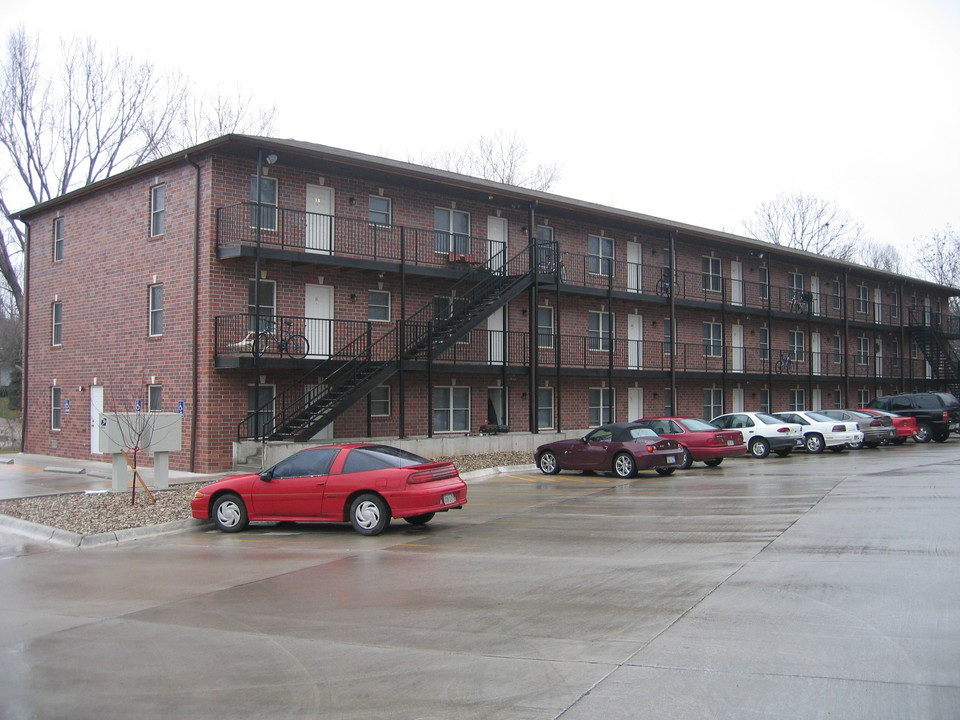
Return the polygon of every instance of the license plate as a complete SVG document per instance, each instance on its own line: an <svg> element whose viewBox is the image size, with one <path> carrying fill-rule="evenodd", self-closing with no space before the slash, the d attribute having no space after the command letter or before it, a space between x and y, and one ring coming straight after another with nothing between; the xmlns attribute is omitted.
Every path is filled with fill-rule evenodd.
<svg viewBox="0 0 960 720"><path fill-rule="evenodd" d="M456 495L453 493L448 493L443 495L442 500L442 504L452 504L456 502Z"/></svg>
<svg viewBox="0 0 960 720"><path fill-rule="evenodd" d="M726 443L729 446L733 446L735 443L735 441L731 440L727 440Z"/></svg>
<svg viewBox="0 0 960 720"><path fill-rule="evenodd" d="M673 464L675 463L677 458L674 456L667 456L667 463L669 464Z"/></svg>

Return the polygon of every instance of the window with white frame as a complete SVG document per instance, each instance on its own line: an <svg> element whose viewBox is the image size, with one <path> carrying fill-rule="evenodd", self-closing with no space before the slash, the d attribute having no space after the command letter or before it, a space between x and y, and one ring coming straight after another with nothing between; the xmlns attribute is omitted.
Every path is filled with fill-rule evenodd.
<svg viewBox="0 0 960 720"><path fill-rule="evenodd" d="M276 386L265 384L256 385L250 384L248 388L248 413L247 430L249 438L260 438L272 431L275 408Z"/></svg>
<svg viewBox="0 0 960 720"><path fill-rule="evenodd" d="M899 319L900 315L899 295L897 291L892 291L890 294L890 313L891 319Z"/></svg>
<svg viewBox="0 0 960 720"><path fill-rule="evenodd" d="M919 359L919 344L915 339L911 344L911 359L915 360Z"/></svg>
<svg viewBox="0 0 960 720"><path fill-rule="evenodd" d="M857 295L855 303L855 312L860 313L867 313L868 309L869 295L869 291L866 285L857 285L856 287Z"/></svg>
<svg viewBox="0 0 960 720"><path fill-rule="evenodd" d="M890 344L893 367L899 367L901 360L901 351L900 344L898 339L893 339Z"/></svg>
<svg viewBox="0 0 960 720"><path fill-rule="evenodd" d="M554 389L550 387L542 387L537 389L537 425L539 430L550 429L554 428Z"/></svg>
<svg viewBox="0 0 960 720"><path fill-rule="evenodd" d="M770 281L769 268L765 266L758 267L758 291L760 300L765 300L769 299L770 289Z"/></svg>
<svg viewBox="0 0 960 720"><path fill-rule="evenodd" d="M555 271L556 260L555 255L557 249L553 242L554 238L554 227L543 225L538 225L535 230L535 237L537 245L537 263L538 271L543 272L551 273Z"/></svg>
<svg viewBox="0 0 960 720"><path fill-rule="evenodd" d="M722 324L713 322L703 322L703 343L704 355L708 357L722 357L723 341Z"/></svg>
<svg viewBox="0 0 960 720"><path fill-rule="evenodd" d="M613 399L614 393L612 388L589 388L588 397L589 427L595 427L607 423L613 422Z"/></svg>
<svg viewBox="0 0 960 720"><path fill-rule="evenodd" d="M831 288L832 306L834 310L842 310L842 300L841 283L838 281L831 281Z"/></svg>
<svg viewBox="0 0 960 720"><path fill-rule="evenodd" d="M51 344L54 346L62 346L63 316L63 312L62 303L58 301L51 304L51 324L52 340Z"/></svg>
<svg viewBox="0 0 960 720"><path fill-rule="evenodd" d="M539 348L551 349L554 348L554 309L549 306L539 306L537 309L537 343Z"/></svg>
<svg viewBox="0 0 960 720"><path fill-rule="evenodd" d="M795 295L804 291L804 277L802 273L792 272L788 272L788 286L791 292L791 296L795 296Z"/></svg>
<svg viewBox="0 0 960 720"><path fill-rule="evenodd" d="M789 333L789 350L791 362L804 362L804 333L801 331L791 330Z"/></svg>
<svg viewBox="0 0 960 720"><path fill-rule="evenodd" d="M664 318L663 323L663 354L668 355L673 354L675 347L675 339L676 337L674 321L669 318Z"/></svg>
<svg viewBox="0 0 960 720"><path fill-rule="evenodd" d="M507 397L506 388L500 386L488 387L488 402L487 423L492 425L503 426L508 425L507 404Z"/></svg>
<svg viewBox="0 0 960 720"><path fill-rule="evenodd" d="M764 388L759 391L760 408L760 412L771 413L771 392L768 388Z"/></svg>
<svg viewBox="0 0 960 720"><path fill-rule="evenodd" d="M392 225L392 199L377 195L370 195L368 201L368 222L375 225L388 226Z"/></svg>
<svg viewBox="0 0 960 720"><path fill-rule="evenodd" d="M147 412L162 412L162 386L157 384L152 384L147 386Z"/></svg>
<svg viewBox="0 0 960 720"><path fill-rule="evenodd" d="M434 387L433 394L433 416L435 432L467 432L470 428L470 387L454 386L444 387Z"/></svg>
<svg viewBox="0 0 960 720"><path fill-rule="evenodd" d="M161 284L155 284L148 287L149 322L149 336L159 336L163 334L164 298L164 286Z"/></svg>
<svg viewBox="0 0 960 720"><path fill-rule="evenodd" d="M51 430L58 431L62 429L62 405L61 388L57 386L52 386L50 396L50 406Z"/></svg>
<svg viewBox="0 0 960 720"><path fill-rule="evenodd" d="M857 407L866 407L871 399L871 392L867 389L857 389L857 396L858 402Z"/></svg>
<svg viewBox="0 0 960 720"><path fill-rule="evenodd" d="M759 359L763 361L768 361L770 358L770 329L766 327L761 327L759 330Z"/></svg>
<svg viewBox="0 0 960 720"><path fill-rule="evenodd" d="M611 318L609 312L591 311L588 316L588 348L592 351L606 351L610 349L611 331Z"/></svg>
<svg viewBox="0 0 960 720"><path fill-rule="evenodd" d="M370 417L388 417L391 413L391 387L386 385L382 385L374 388L370 394L369 399Z"/></svg>
<svg viewBox="0 0 960 720"><path fill-rule="evenodd" d="M856 363L859 365L864 365L868 363L870 354L869 347L870 343L869 338L863 337L859 337L857 340L857 346Z"/></svg>
<svg viewBox="0 0 960 720"><path fill-rule="evenodd" d="M789 410L793 412L800 412L805 410L805 391L799 388L789 389Z"/></svg>
<svg viewBox="0 0 960 720"><path fill-rule="evenodd" d="M703 417L708 419L717 417L723 413L723 390L720 388L703 388Z"/></svg>
<svg viewBox="0 0 960 720"><path fill-rule="evenodd" d="M250 189L251 214L250 223L251 227L256 228L258 224L258 218L262 218L260 225L260 230L273 231L277 230L278 204L278 184L275 178L260 176L259 193L258 192L257 175L251 176Z"/></svg>
<svg viewBox="0 0 960 720"><path fill-rule="evenodd" d="M588 270L589 274L608 276L612 273L612 266L614 254L613 239L608 237L593 235L588 235Z"/></svg>
<svg viewBox="0 0 960 720"><path fill-rule="evenodd" d="M721 259L714 257L702 257L702 282L704 291L716 292L720 292L722 288Z"/></svg>
<svg viewBox="0 0 960 720"><path fill-rule="evenodd" d="M151 188L150 193L151 208L150 215L150 233L151 237L156 237L164 235L165 229L165 185L161 184Z"/></svg>
<svg viewBox="0 0 960 720"><path fill-rule="evenodd" d="M64 217L58 217L54 219L52 231L53 235L53 261L56 262L62 261L64 257Z"/></svg>
<svg viewBox="0 0 960 720"><path fill-rule="evenodd" d="M390 322L391 293L387 291L377 290L368 290L368 320L380 322Z"/></svg>
<svg viewBox="0 0 960 720"><path fill-rule="evenodd" d="M841 335L837 334L833 336L833 362L836 364L841 364L843 360L843 353L842 340Z"/></svg>
<svg viewBox="0 0 960 720"><path fill-rule="evenodd" d="M663 396L664 394L664 415L669 416L674 414L673 401L673 395L672 388L664 388Z"/></svg>
<svg viewBox="0 0 960 720"><path fill-rule="evenodd" d="M470 250L470 215L466 212L445 208L435 208L435 251L442 253L468 254Z"/></svg>
<svg viewBox="0 0 960 720"><path fill-rule="evenodd" d="M256 330L257 300L259 299L259 330L268 330L274 327L276 311L276 282L271 280L260 280L259 285L259 298L257 296L257 282L251 278L248 282L248 310L249 316L248 330L252 331Z"/></svg>

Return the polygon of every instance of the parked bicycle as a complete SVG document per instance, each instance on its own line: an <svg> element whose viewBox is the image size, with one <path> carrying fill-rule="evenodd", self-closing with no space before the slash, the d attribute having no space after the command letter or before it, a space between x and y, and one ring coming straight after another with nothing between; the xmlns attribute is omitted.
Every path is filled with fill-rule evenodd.
<svg viewBox="0 0 960 720"><path fill-rule="evenodd" d="M253 354L258 357L262 357L267 352L275 352L281 356L286 355L294 359L302 359L309 353L309 343L305 336L295 333L291 329L293 321L284 321L284 327L279 328L279 332L272 330L265 330L258 333L254 340L253 347Z"/></svg>
<svg viewBox="0 0 960 720"><path fill-rule="evenodd" d="M656 294L662 296L669 296L672 291L672 283L669 274L663 276L656 282Z"/></svg>
<svg viewBox="0 0 960 720"><path fill-rule="evenodd" d="M790 374L793 366L793 362L789 352L781 352L778 360L775 364L775 372L778 374Z"/></svg>
<svg viewBox="0 0 960 720"><path fill-rule="evenodd" d="M812 292L795 291L790 299L790 311L799 314L807 314L810 310L812 303Z"/></svg>

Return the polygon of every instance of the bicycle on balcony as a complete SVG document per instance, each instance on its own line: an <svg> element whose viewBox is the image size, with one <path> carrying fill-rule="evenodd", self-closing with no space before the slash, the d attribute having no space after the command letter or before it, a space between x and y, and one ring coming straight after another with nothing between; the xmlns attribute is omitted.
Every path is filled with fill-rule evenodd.
<svg viewBox="0 0 960 720"><path fill-rule="evenodd" d="M305 336L295 333L291 329L293 321L284 321L284 327L280 327L278 331L274 329L263 330L254 337L252 352L257 357L261 357L268 352L277 354L281 356L286 355L294 359L303 359L309 353L309 342Z"/></svg>
<svg viewBox="0 0 960 720"><path fill-rule="evenodd" d="M808 314L812 306L812 302L813 296L811 292L795 291L792 295L790 299L789 311L795 313L804 315Z"/></svg>
<svg viewBox="0 0 960 720"><path fill-rule="evenodd" d="M780 352L778 361L775 364L775 372L778 374L791 374L794 364L790 352Z"/></svg>
<svg viewBox="0 0 960 720"><path fill-rule="evenodd" d="M669 272L665 272L658 280L656 284L656 294L662 296L671 296L673 285Z"/></svg>

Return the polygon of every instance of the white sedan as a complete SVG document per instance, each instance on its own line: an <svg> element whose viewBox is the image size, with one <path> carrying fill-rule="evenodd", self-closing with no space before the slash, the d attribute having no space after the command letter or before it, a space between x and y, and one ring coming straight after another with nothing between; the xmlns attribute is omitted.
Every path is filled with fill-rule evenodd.
<svg viewBox="0 0 960 720"><path fill-rule="evenodd" d="M723 429L735 429L740 430L747 445L749 454L756 458L765 458L770 454L771 450L779 456L786 458L803 438L800 424L788 423L767 413L749 412L738 412L722 415L714 418L709 422Z"/></svg>
<svg viewBox="0 0 960 720"><path fill-rule="evenodd" d="M836 420L820 413L807 411L775 412L774 416L786 422L796 423L801 426L803 437L801 445L810 453L822 453L825 448L829 448L833 452L840 452L849 445L856 445L863 441L863 435L857 423Z"/></svg>

